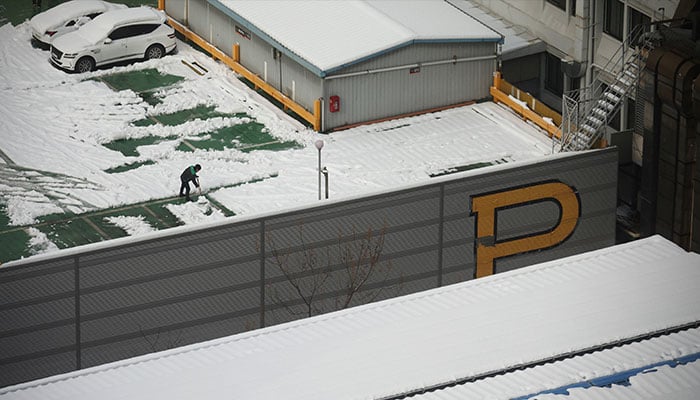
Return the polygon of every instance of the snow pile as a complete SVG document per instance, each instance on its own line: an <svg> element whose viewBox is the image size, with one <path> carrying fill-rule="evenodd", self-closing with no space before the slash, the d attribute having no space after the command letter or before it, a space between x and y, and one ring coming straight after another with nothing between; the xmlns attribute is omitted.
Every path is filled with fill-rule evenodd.
<svg viewBox="0 0 700 400"><path fill-rule="evenodd" d="M224 214L218 209L214 209L206 198L200 196L196 202L189 202L182 204L169 204L165 206L180 221L187 224L198 223L211 222L223 219L225 218Z"/></svg>
<svg viewBox="0 0 700 400"><path fill-rule="evenodd" d="M127 232L128 235L132 236L136 236L155 231L155 230L146 220L144 216L138 215L140 216L124 216L108 217L104 218L107 222L111 223Z"/></svg>

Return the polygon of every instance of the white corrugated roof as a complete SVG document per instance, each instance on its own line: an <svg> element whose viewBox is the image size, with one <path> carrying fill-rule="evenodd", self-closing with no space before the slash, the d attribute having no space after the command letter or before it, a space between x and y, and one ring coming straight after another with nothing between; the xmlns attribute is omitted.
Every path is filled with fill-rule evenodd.
<svg viewBox="0 0 700 400"><path fill-rule="evenodd" d="M454 285L206 342L1 389L0 398L7 399L164 399L343 399L381 398L474 377L482 376L548 359L634 338L700 321L700 255L686 252L667 240L657 236L638 241Z"/></svg>
<svg viewBox="0 0 700 400"><path fill-rule="evenodd" d="M361 61L415 42L480 41L499 42L502 36L443 0L337 0L331 1L275 0L258 1L244 0L218 0L211 3L222 7L224 12L231 12L251 24L248 28L257 30L256 34L267 37L279 44L314 68L320 76L338 68Z"/></svg>
<svg viewBox="0 0 700 400"><path fill-rule="evenodd" d="M654 374L666 368L677 367L689 364L689 369L700 372L700 328L693 328L673 333L662 335L553 362L514 371L413 396L412 400L532 399L542 400L550 394L567 400L576 399L650 399L655 397L643 397L643 393L654 393L646 390L649 382L653 382L660 392L664 393L663 400L682 399L695 399L695 397L683 397L691 389L700 394L700 374L690 378L685 374L663 374L660 378ZM617 386L627 382L636 384L629 386ZM573 397L564 396L568 391ZM580 392L577 396L573 396L574 391Z"/></svg>

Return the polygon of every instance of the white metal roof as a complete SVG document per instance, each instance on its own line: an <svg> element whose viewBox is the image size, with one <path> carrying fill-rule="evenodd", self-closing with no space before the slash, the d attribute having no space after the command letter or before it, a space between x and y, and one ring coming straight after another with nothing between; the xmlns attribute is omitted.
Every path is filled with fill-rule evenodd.
<svg viewBox="0 0 700 400"><path fill-rule="evenodd" d="M692 396L688 397L686 393L700 393L700 328L693 328L630 343L506 373L413 396L411 400L519 399L541 399L561 397L565 400L580 399L614 400L627 399L651 399L668 400L697 398ZM651 385L656 388L656 392L647 388ZM680 368L686 368L686 372L678 373Z"/></svg>
<svg viewBox="0 0 700 400"><path fill-rule="evenodd" d="M700 321L700 255L686 252L660 236L638 241L454 285L197 344L0 389L0 399L192 399L375 399L490 374L634 338ZM533 386L525 386L521 395L532 393ZM668 348L664 354L672 356L679 352Z"/></svg>
<svg viewBox="0 0 700 400"><path fill-rule="evenodd" d="M248 23L247 28L253 30L258 35L278 43L302 62L321 76L340 68L416 42L482 41L500 42L502 36L445 1L439 0L336 0L330 1L274 0L259 1L245 0L209 0L213 4L233 16L241 18Z"/></svg>

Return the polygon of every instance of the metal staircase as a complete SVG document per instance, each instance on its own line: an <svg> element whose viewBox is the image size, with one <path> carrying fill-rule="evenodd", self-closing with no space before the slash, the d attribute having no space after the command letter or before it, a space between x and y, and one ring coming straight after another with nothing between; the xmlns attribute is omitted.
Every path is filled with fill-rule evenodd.
<svg viewBox="0 0 700 400"><path fill-rule="evenodd" d="M562 138L560 145L560 151L576 151L589 149L605 134L605 128L620 108L624 100L637 86L640 74L654 45L654 34L644 31L645 26L639 25L633 30L607 64L602 68L601 73L609 75L611 84L607 85L599 78L589 87L567 92L563 95Z"/></svg>

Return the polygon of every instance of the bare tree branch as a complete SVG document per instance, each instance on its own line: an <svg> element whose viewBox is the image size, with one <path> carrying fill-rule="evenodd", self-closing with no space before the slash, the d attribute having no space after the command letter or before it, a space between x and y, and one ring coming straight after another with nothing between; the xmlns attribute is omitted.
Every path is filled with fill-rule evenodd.
<svg viewBox="0 0 700 400"><path fill-rule="evenodd" d="M310 316L332 310L325 310L323 305L329 305L328 301L320 301L319 296L337 292L333 300L335 310L347 308L354 303L359 304L376 300L384 291L384 285L380 284L376 289L367 289L368 282L386 282L392 274L391 262L381 262L387 229L386 221L381 228L375 231L371 226L362 233L353 225L347 235L339 228L334 244L325 246L325 253L308 245L304 235L304 225L300 224L297 229L296 246L278 247L273 236L268 234L267 239L270 246L273 261L305 308L303 313L296 311L290 304L290 298L283 299L278 290L269 286L272 300L283 307L294 317L303 314ZM401 282L396 287L397 295L400 291Z"/></svg>

